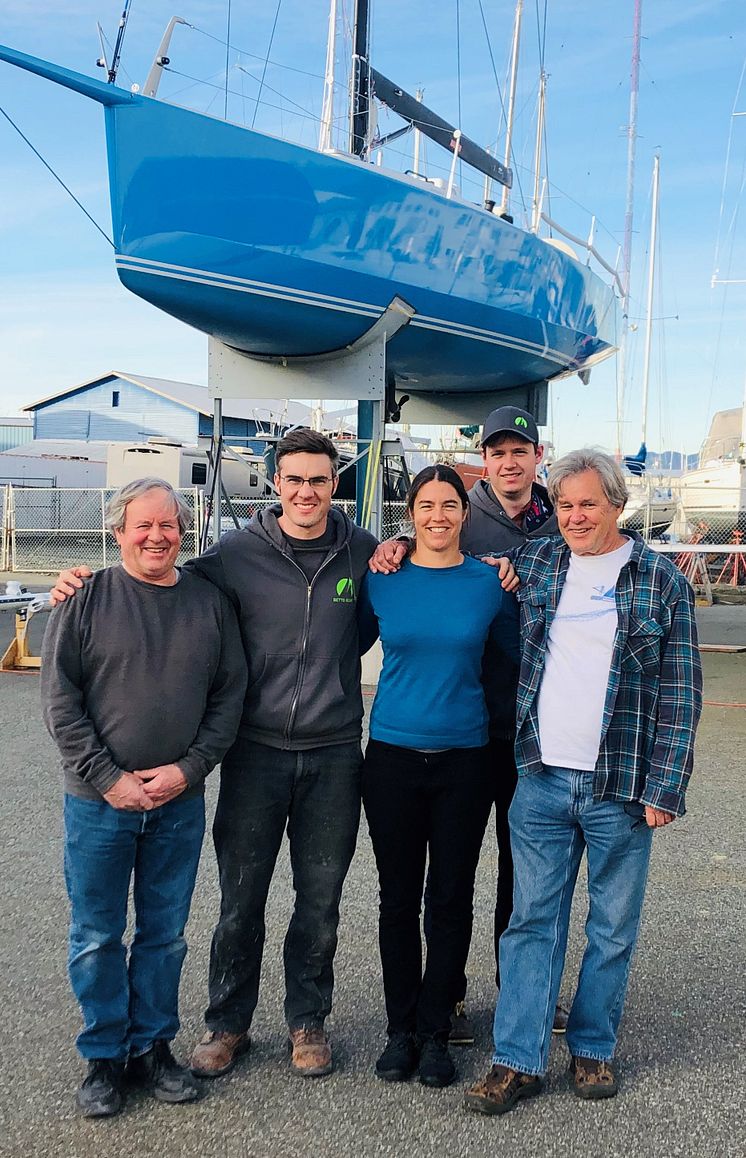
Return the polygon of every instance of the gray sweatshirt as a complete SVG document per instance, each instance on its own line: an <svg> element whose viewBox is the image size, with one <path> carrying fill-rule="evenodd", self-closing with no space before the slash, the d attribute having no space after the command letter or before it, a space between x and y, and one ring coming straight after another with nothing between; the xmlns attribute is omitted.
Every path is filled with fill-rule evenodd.
<svg viewBox="0 0 746 1158"><path fill-rule="evenodd" d="M168 587L138 581L118 565L96 573L78 594L52 611L43 641L41 675L42 706L45 723L61 753L66 793L96 801L116 783L122 773L176 762L190 785L184 795L204 792L204 778L222 758L236 735L246 686L246 666L233 608L219 590L195 575L182 572L178 584Z"/></svg>
<svg viewBox="0 0 746 1158"><path fill-rule="evenodd" d="M461 549L477 556L492 553L499 553L521 546L529 540L559 535L556 513L552 513L542 525L533 531L527 532L508 516L491 488L489 480L484 479L476 482L468 493L469 503L469 516L461 535L460 543ZM533 493L540 497L546 506L550 506L547 491L541 484L533 483Z"/></svg>
<svg viewBox="0 0 746 1158"><path fill-rule="evenodd" d="M355 526L341 511L333 508L328 517L335 534L322 563L310 583L276 521L281 509L279 505L257 513L247 529L227 533L209 550L186 565L227 593L237 611L249 670L249 679L239 737L277 748L298 750L359 740L363 710L360 682L360 656L374 640L359 640L356 598L377 542L371 534Z"/></svg>

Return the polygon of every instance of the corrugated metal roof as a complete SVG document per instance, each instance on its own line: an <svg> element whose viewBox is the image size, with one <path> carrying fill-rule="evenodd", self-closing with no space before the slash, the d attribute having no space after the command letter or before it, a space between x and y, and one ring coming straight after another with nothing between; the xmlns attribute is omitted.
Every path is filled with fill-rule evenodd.
<svg viewBox="0 0 746 1158"><path fill-rule="evenodd" d="M213 410L207 387L198 385L116 371L112 371L96 378L41 399L24 407L23 411L33 411L45 405L86 389L116 379L128 381L144 389L167 398L206 416L212 416ZM223 404L223 414L228 417L242 418L262 422L282 420L292 425L310 422L311 408L299 402L264 398L260 399L226 399Z"/></svg>
<svg viewBox="0 0 746 1158"><path fill-rule="evenodd" d="M90 442L79 440L64 440L38 439L3 452L4 456L43 457L69 459L71 458L105 463L107 458L107 443L99 442Z"/></svg>
<svg viewBox="0 0 746 1158"><path fill-rule="evenodd" d="M15 427L20 429L31 428L33 427L33 419L19 416L17 417L0 417L0 426L3 427L8 426Z"/></svg>

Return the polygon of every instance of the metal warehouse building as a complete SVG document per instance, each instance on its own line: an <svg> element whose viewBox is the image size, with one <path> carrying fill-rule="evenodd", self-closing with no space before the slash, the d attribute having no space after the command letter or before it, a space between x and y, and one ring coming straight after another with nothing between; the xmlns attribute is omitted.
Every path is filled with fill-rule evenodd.
<svg viewBox="0 0 746 1158"><path fill-rule="evenodd" d="M30 404L23 411L33 415L33 440L79 440L104 443L118 441L141 442L153 437L162 437L196 446L198 439L212 436L212 404L207 387L113 371ZM258 433L277 433L277 427L309 423L311 411L304 404L277 399L225 400L223 427L226 442L247 439ZM263 440L253 443L242 441L241 445L262 453L265 447Z"/></svg>

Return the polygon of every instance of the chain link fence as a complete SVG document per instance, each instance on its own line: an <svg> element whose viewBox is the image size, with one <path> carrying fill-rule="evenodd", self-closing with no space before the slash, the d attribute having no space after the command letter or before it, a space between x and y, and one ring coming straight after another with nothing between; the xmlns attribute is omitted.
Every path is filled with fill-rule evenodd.
<svg viewBox="0 0 746 1158"><path fill-rule="evenodd" d="M246 527L256 511L276 505L278 499L272 497L263 499L231 499L229 504L223 499L221 514L221 532ZM405 531L407 526L405 503L397 501L384 502L382 521L382 539L395 537ZM333 506L343 511L354 521L356 514L356 504L354 500L340 500L333 502Z"/></svg>
<svg viewBox="0 0 746 1158"><path fill-rule="evenodd" d="M0 571L54 573L75 562L98 569L119 559L115 540L104 528L104 510L112 489L64 489L48 487L20 487L10 484L0 487ZM673 485L664 487L647 480L634 488L621 522L671 554L694 583L706 577L713 586L746 587L746 557L742 550L746 529L746 513L734 488L709 488L697 507L685 508ZM221 532L246 527L256 510L273 505L275 498L223 501L221 515ZM199 553L205 514L203 494L196 488L181 492L193 512L194 524L184 537L180 560ZM406 530L407 523L404 502L389 502L384 505L382 538L391 538ZM334 504L354 518L354 501L344 500ZM680 558L674 546L680 544L687 549ZM691 562L692 551L699 562Z"/></svg>
<svg viewBox="0 0 746 1158"><path fill-rule="evenodd" d="M8 491L3 510L4 539L8 542L4 569L22 572L54 573L71 564L85 564L94 569L100 569L119 559L115 538L106 530L104 518L106 504L115 489L97 489L25 488L11 485L4 489ZM181 561L198 553L201 518L201 491L189 489L180 492L192 511L194 520L192 528L185 534L180 555Z"/></svg>

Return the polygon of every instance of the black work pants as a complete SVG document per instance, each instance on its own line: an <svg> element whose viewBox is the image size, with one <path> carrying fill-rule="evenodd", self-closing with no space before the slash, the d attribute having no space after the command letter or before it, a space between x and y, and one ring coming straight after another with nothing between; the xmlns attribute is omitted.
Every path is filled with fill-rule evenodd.
<svg viewBox="0 0 746 1158"><path fill-rule="evenodd" d="M496 986L500 987L499 956L499 942L509 923L513 906L513 866L508 819L508 812L516 788L518 776L512 739L489 739L486 758L492 780L495 808L495 821L497 844L497 874L494 937L496 972ZM430 936L429 877L425 891L424 931L428 943ZM453 1004L464 1000L467 988L466 974L462 973L454 994Z"/></svg>
<svg viewBox="0 0 746 1158"><path fill-rule="evenodd" d="M453 749L436 753L424 753L371 740L367 748L363 773L363 800L379 874L380 896L379 939L389 1033L416 1032L423 1037L448 1033L453 995L464 972L472 931L474 878L493 796L492 776L485 758L487 748ZM420 919L426 863L429 859L429 930L426 965L423 973Z"/></svg>

